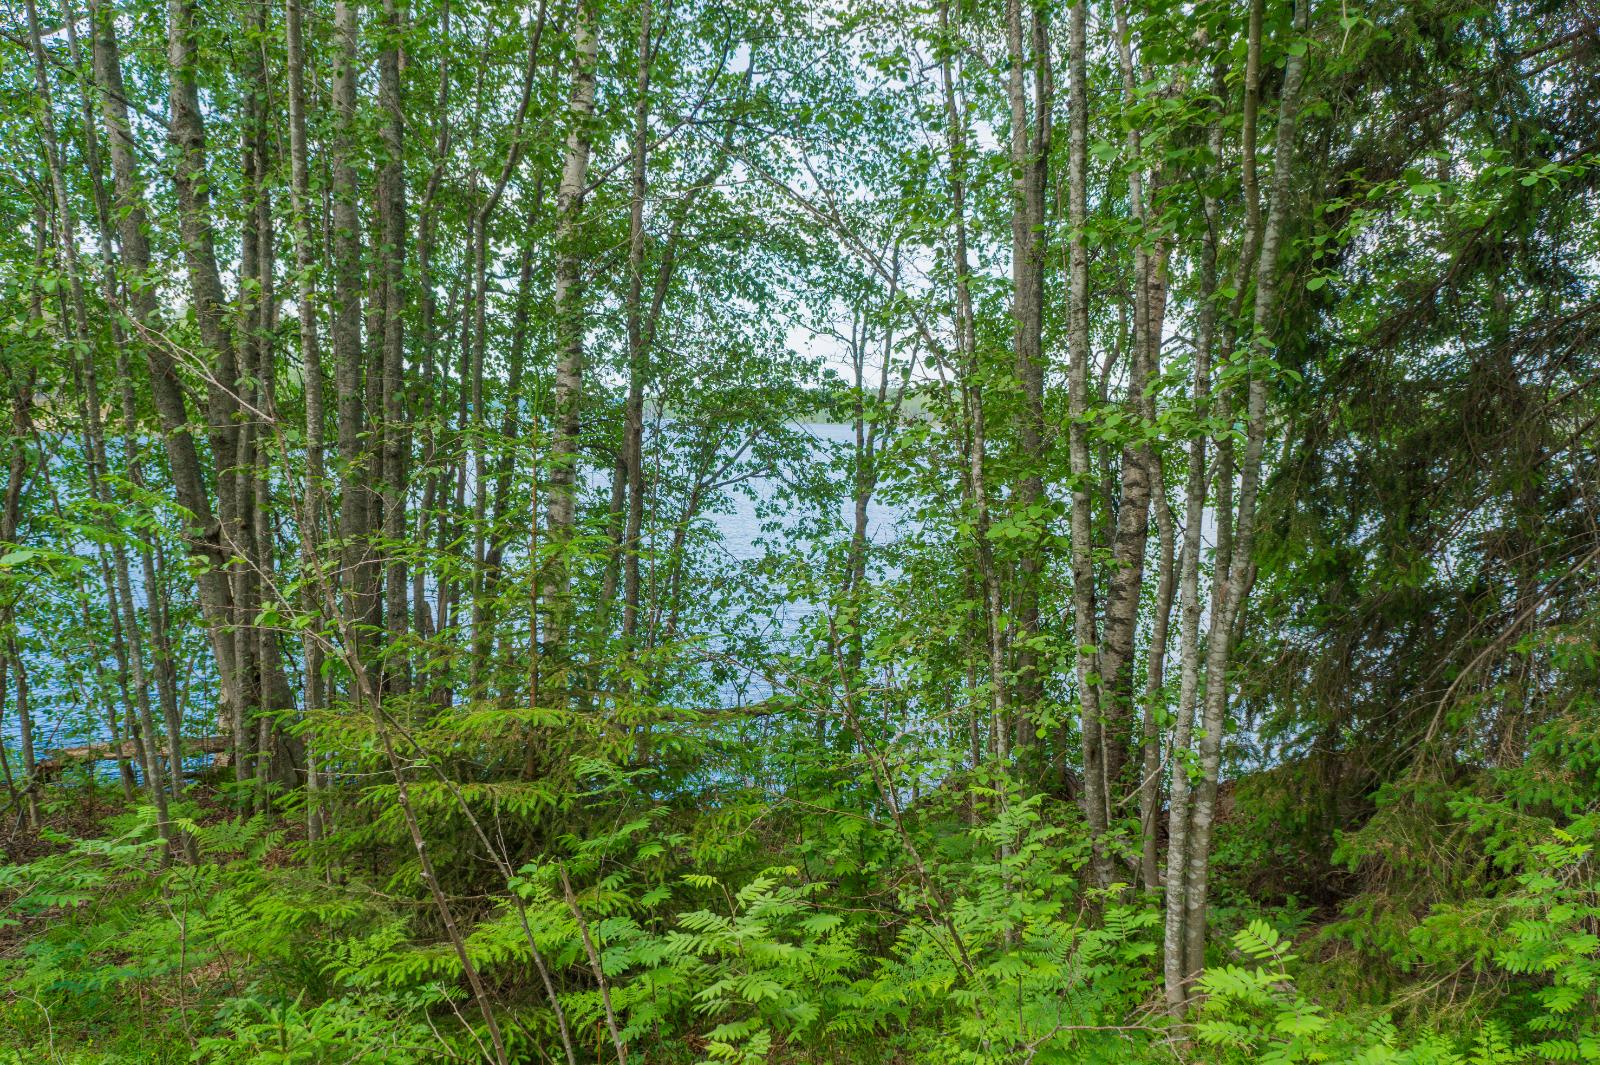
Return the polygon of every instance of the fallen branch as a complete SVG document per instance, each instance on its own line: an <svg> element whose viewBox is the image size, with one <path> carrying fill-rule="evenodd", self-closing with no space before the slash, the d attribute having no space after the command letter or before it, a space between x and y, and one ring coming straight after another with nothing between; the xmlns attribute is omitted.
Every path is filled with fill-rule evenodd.
<svg viewBox="0 0 1600 1065"><path fill-rule="evenodd" d="M36 766L35 777L39 779L49 779L59 774L68 762L109 760L113 759L133 761L137 756L137 751L131 739L116 743L109 742L64 748L52 752L50 756L38 762ZM180 748L185 753L219 754L228 750L230 742L228 737L217 735L182 741Z"/></svg>

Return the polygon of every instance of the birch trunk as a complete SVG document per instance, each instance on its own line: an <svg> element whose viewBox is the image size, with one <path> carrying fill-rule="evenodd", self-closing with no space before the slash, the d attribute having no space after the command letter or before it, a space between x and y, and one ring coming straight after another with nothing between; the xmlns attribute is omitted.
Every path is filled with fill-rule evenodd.
<svg viewBox="0 0 1600 1065"><path fill-rule="evenodd" d="M636 90L631 161L626 339L628 346L628 392L625 400L623 434L619 468L626 512L616 550L623 572L624 599L622 625L623 653L630 654L638 620L639 573L637 556L638 538L643 516L643 406L646 348L643 297L643 276L646 238L644 220L648 173L651 43L653 12L652 0L642 0L639 13Z"/></svg>
<svg viewBox="0 0 1600 1065"><path fill-rule="evenodd" d="M1191 798L1188 760L1199 687L1201 599L1198 580L1206 497L1206 436L1198 426L1191 430L1184 495L1185 505L1183 541L1179 562L1180 637L1179 652L1180 681L1171 745L1173 770L1169 799L1167 859L1164 878L1165 898L1163 953L1164 996L1168 1011L1181 1019L1187 1000L1189 972L1183 928ZM1204 221L1199 268L1200 289L1191 412L1198 423L1209 413L1212 401L1210 379L1216 328L1217 249L1220 205L1215 195L1208 192L1202 199ZM1213 159L1222 158L1222 128L1220 114L1210 124L1207 141ZM1226 85L1220 63L1213 83L1219 100Z"/></svg>
<svg viewBox="0 0 1600 1065"><path fill-rule="evenodd" d="M1154 457L1148 444L1136 443L1121 448L1120 492L1115 511L1111 573L1106 602L1100 665L1104 760L1109 821L1115 821L1121 795L1136 787L1131 756L1133 708L1136 700L1132 667L1149 529ZM1133 320L1125 411L1143 419L1146 393L1152 370L1152 326L1149 302L1151 262L1138 128L1130 126L1125 138L1125 150L1133 164L1128 175L1130 212L1139 228L1134 250ZM1124 106L1131 107L1135 101L1135 79L1125 2L1115 4L1115 32Z"/></svg>
<svg viewBox="0 0 1600 1065"><path fill-rule="evenodd" d="M581 0L572 27L576 58L568 107L569 128L557 201L555 307L558 352L554 388L546 511L549 560L544 564L545 578L541 595L545 609L544 648L562 667L571 623L570 576L565 551L575 530L580 423L583 397L584 359L583 257L579 232L588 175L596 86L595 70L597 51L593 10L588 0Z"/></svg>
<svg viewBox="0 0 1600 1065"><path fill-rule="evenodd" d="M1042 693L1034 644L1039 628L1039 588L1044 519L1034 511L1044 499L1043 328L1044 191L1051 140L1051 87L1048 50L1039 13L1033 11L1030 58L1025 42L1021 0L1006 0L1006 29L1009 66L1007 89L1010 123L1010 161L1012 172L1012 324L1016 374L1022 390L1023 409L1017 425L1020 448L1027 465L1017 485L1015 504L1031 534L1021 541L1016 593L1015 682L1018 719L1014 724L1018 742L1023 744L1032 731L1025 720ZM1035 107L1030 123L1026 70L1034 67Z"/></svg>
<svg viewBox="0 0 1600 1065"><path fill-rule="evenodd" d="M1104 840L1110 818L1106 756L1100 696L1101 672L1095 605L1090 454L1087 423L1090 356L1087 243L1084 229L1087 219L1087 146L1086 4L1074 4L1069 19L1068 306L1069 382L1069 460L1073 483L1070 516L1074 642L1082 725L1083 805L1092 840L1092 870L1099 887L1107 887L1114 879Z"/></svg>
<svg viewBox="0 0 1600 1065"><path fill-rule="evenodd" d="M306 121L305 62L301 0L286 0L285 20L286 68L288 86L291 208L297 267L297 299L305 420L305 481L300 501L300 534L303 589L301 607L315 617L324 592L313 585L321 571L318 555L323 529L325 398L318 322L319 297L315 287L317 251L312 230ZM318 637L308 629L302 635L303 668L305 677L304 709L314 729L306 735L307 839L314 843L322 834L324 819L320 795L322 786L314 728L315 718L323 706L323 651Z"/></svg>
<svg viewBox="0 0 1600 1065"><path fill-rule="evenodd" d="M1011 746L1005 718L1008 712L1000 587L988 536L989 516L986 477L986 430L981 391L977 379L976 329L970 285L966 214L966 178L967 134L964 116L956 95L954 74L947 51L941 61L943 90L947 123L947 145L951 160L949 181L953 222L951 254L954 273L956 357L970 429L967 463L963 476L974 512L974 549L979 572L979 588L983 603L992 741L996 755L1003 758ZM940 3L941 31L950 36L949 3Z"/></svg>
<svg viewBox="0 0 1600 1065"><path fill-rule="evenodd" d="M1247 578L1253 541L1266 428L1267 378L1257 371L1249 379L1246 413L1245 448L1240 470L1239 502L1227 567L1215 581L1214 605L1207 650L1205 716L1199 756L1201 779L1193 807L1185 905L1185 963L1191 973L1204 965L1211 835L1220 764L1221 738L1227 722L1228 676L1235 624L1241 615L1249 582ZM1300 91L1304 76L1306 51L1288 55L1280 97L1270 200L1258 256L1248 358L1269 361L1274 344L1272 318L1277 312L1278 257L1290 192ZM1308 0L1296 0L1292 32L1299 38L1305 34L1309 18ZM1252 32L1259 52L1259 4L1252 18Z"/></svg>

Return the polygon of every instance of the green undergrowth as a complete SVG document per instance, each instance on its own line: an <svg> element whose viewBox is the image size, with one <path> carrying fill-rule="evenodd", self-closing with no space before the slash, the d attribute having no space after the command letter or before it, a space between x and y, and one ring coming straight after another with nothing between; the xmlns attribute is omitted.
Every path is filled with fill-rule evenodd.
<svg viewBox="0 0 1600 1065"><path fill-rule="evenodd" d="M533 954L547 966L579 1061L616 1060L605 1019L607 996L632 1059L656 1062L1245 1062L1484 1063L1600 1060L1600 888L1592 850L1600 832L1589 747L1556 727L1524 770L1385 788L1369 820L1342 836L1336 857L1358 888L1335 906L1309 907L1292 894L1253 902L1240 891L1279 844L1243 839L1260 828L1231 820L1210 964L1200 983L1207 1001L1189 1029L1175 1029L1160 1010L1161 920L1156 899L1084 889L1087 846L1072 809L1046 797L975 786L983 816L969 824L961 803L930 795L896 828L890 821L833 807L729 801L698 813L620 803L520 866L512 884L451 902L514 1062L564 1061L557 1021ZM137 806L102 817L95 835L44 834L50 852L0 869L5 915L0 1061L278 1063L487 1061L486 1029L414 862L398 848L357 861L326 843L313 850L267 816L180 821L202 855L197 865L167 863L151 810ZM603 995L581 942L588 930L606 980ZM450 860L487 864L462 844ZM579 921L560 883L564 871L572 882Z"/></svg>

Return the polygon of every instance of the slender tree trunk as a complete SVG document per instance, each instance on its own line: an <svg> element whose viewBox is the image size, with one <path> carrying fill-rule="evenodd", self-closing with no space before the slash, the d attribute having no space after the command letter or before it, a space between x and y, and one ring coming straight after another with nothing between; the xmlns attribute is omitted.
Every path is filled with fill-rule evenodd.
<svg viewBox="0 0 1600 1065"><path fill-rule="evenodd" d="M893 431L904 389L899 390L892 405L888 400L895 339L892 315L899 293L900 269L900 250L897 243L891 255L890 282L885 305L885 317L875 409L872 417L868 417L865 388L866 335L864 330L855 365L854 419L855 447L853 462L852 522L846 576L850 605L858 614L865 602L869 538L869 513L879 480L880 431ZM857 620L849 642L849 667L853 675L860 672L865 650L865 627Z"/></svg>
<svg viewBox="0 0 1600 1065"><path fill-rule="evenodd" d="M521 408L525 391L525 373L530 341L532 308L534 297L534 226L542 210L543 175L534 184L531 203L526 214L525 230L530 234L519 255L517 297L513 313L507 377L507 397L500 427L502 451L496 463L490 521L491 539L486 560L492 605L497 611L500 606L500 585L504 555L511 541L506 521L510 513L517 444L523 431ZM501 637L496 663L508 662L516 653L508 626L500 625ZM511 684L501 693L508 697L521 686Z"/></svg>
<svg viewBox="0 0 1600 1065"><path fill-rule="evenodd" d="M71 335L82 351L79 367L85 420L87 472L92 500L106 509L112 505L104 484L106 462L93 343L89 330L74 212L65 181L55 129L46 55L42 42L35 0L26 0L25 4L34 59L35 82L44 114L41 126L50 181L56 204L59 248L67 278L71 310ZM114 629L125 629L128 646L123 655L131 670L134 703L137 708L146 783L158 813L158 825L163 838L171 844L169 818L157 754L161 746L152 725L141 635L133 605L126 552L120 542L113 544L115 580L107 568L107 600ZM125 763L118 759L126 787L132 782ZM112 722L113 742L118 739Z"/></svg>
<svg viewBox="0 0 1600 1065"><path fill-rule="evenodd" d="M119 549L116 560L117 591L127 623L131 679L138 715L138 733L143 740L145 784L157 813L159 829L170 847L174 843L166 792L163 786L162 770L158 755L163 745L152 711L141 635L134 603L126 554ZM179 737L170 733L165 740L169 765L174 776L181 777L182 771ZM196 856L192 841L185 835L182 842L192 862Z"/></svg>
<svg viewBox="0 0 1600 1065"><path fill-rule="evenodd" d="M1095 609L1090 452L1086 425L1090 355L1087 241L1087 146L1086 3L1072 6L1069 23L1069 120L1068 202L1069 260L1068 305L1069 389L1069 464L1074 481L1070 513L1073 625L1082 726L1083 804L1093 846L1092 869L1099 886L1107 887L1113 880L1104 840L1110 819L1106 750L1100 701L1101 670Z"/></svg>
<svg viewBox="0 0 1600 1065"><path fill-rule="evenodd" d="M406 534L406 496L412 432L407 418L404 364L404 318L407 290L404 276L406 252L407 204L404 171L404 114L401 85L400 52L405 13L403 0L383 0L382 13L385 46L379 53L379 101L384 120L380 128L384 160L379 178L380 264L384 282L381 406L383 417L381 448L383 533L388 561L384 574L384 615L388 643L380 687L384 694L402 694L410 688L410 677L405 642L408 626L406 564L402 547Z"/></svg>
<svg viewBox="0 0 1600 1065"><path fill-rule="evenodd" d="M267 464L268 437L280 432L277 391L278 298L274 275L277 253L276 220L273 213L271 151L276 142L269 117L273 111L271 68L267 48L267 10L264 5L255 12L257 70L262 87L254 124L252 152L255 172L254 227L256 262L254 362L249 369L256 380L258 413L253 414L255 465L244 489L252 494L254 564L258 574L258 599L278 597L274 579L277 572L277 518ZM262 713L258 742L257 782L264 788L272 781L290 787L297 779L303 754L301 741L278 727L281 713L293 709L295 701L289 685L283 645L275 628L252 622L252 654L257 664Z"/></svg>
<svg viewBox="0 0 1600 1065"><path fill-rule="evenodd" d="M155 677L166 733L167 769L173 799L182 795L181 722L163 613L155 603L157 584L150 550L142 532L137 538L147 606L146 615L152 643ZM98 240L103 267L102 277L103 297L108 308L120 304L110 206L99 147L90 77L81 80L85 160L89 171L96 210ZM130 362L127 352L128 341L118 316L112 316L111 325L123 418L123 444L127 478L139 493L145 489L142 458L135 427L137 423ZM142 651L139 646L137 614L133 603L124 549L118 546L119 576L130 586L126 594L119 594L135 637L132 655L139 663L133 683L146 690L136 674L143 669ZM63 2L63 14L74 68L81 72L83 67L76 27L76 17L70 2Z"/></svg>
<svg viewBox="0 0 1600 1065"><path fill-rule="evenodd" d="M1183 541L1178 563L1180 612L1179 691L1170 746L1173 768L1168 805L1168 850L1164 876L1165 910L1163 949L1164 997L1169 1014L1180 1020L1186 1009L1191 972L1187 968L1184 911L1187 894L1188 834L1192 803L1188 767L1200 682L1200 620L1202 608L1198 578L1206 497L1206 434L1197 428L1190 441L1184 495L1185 507ZM1220 203L1209 189L1202 197L1203 224L1199 269L1200 286L1191 411L1199 422L1212 411L1211 371L1216 330L1217 249L1220 225ZM1223 147L1221 113L1215 113L1208 130L1208 146L1212 158L1221 160ZM1217 99L1223 99L1226 89L1224 66L1217 64L1212 85Z"/></svg>
<svg viewBox="0 0 1600 1065"><path fill-rule="evenodd" d="M1169 643L1171 612L1177 583L1175 520L1165 487L1160 459L1152 465L1159 544L1157 587L1151 639L1147 654L1139 793L1140 798L1141 850L1140 881L1146 892L1155 893L1161 884L1158 843L1158 828L1161 811L1161 784L1162 762L1161 728L1165 705L1165 665Z"/></svg>
<svg viewBox="0 0 1600 1065"><path fill-rule="evenodd" d="M1013 294L1011 307L1016 374L1022 388L1023 410L1017 425L1020 446L1026 467L1018 483L1014 504L1030 533L1020 544L1015 636L1015 691L1019 718L1014 727L1020 743L1033 732L1025 720L1043 692L1034 644L1039 628L1039 592L1044 516L1038 511L1044 498L1045 439L1043 405L1043 270L1045 253L1044 194L1051 141L1052 84L1049 56L1040 13L1032 11L1031 63L1024 42L1022 0L1006 0L1006 26L1009 67L1007 91L1011 129ZM1027 70L1033 66L1036 97L1032 124L1028 113Z"/></svg>
<svg viewBox="0 0 1600 1065"><path fill-rule="evenodd" d="M39 126L44 144L46 175L55 209L54 237L59 264L67 279L66 310L70 313L63 315L64 340L69 351L82 352L73 356L73 368L79 379L85 429L85 462L92 502L103 505L102 478L104 463L103 443L91 420L98 417L98 400L77 241L75 213L67 190L55 128L53 103L48 74L48 61L42 42L36 5L30 0L25 5L34 76L42 114ZM115 595L107 595L114 625L118 624ZM126 792L133 780L125 764L121 766ZM110 592L110 571L102 569ZM87 623L88 599L83 600Z"/></svg>
<svg viewBox="0 0 1600 1065"><path fill-rule="evenodd" d="M1179 560L1180 636L1180 679L1171 746L1173 771L1169 796L1168 853L1164 879L1166 893L1163 950L1164 993L1168 1010L1180 1019L1187 1004L1189 974L1183 928L1190 806L1188 761L1199 681L1199 624L1201 613L1199 565L1206 493L1206 436L1198 430L1190 441L1186 484L1183 543ZM1201 288L1193 383L1193 404L1196 415L1203 415L1210 408L1210 370L1215 323L1216 255L1216 199L1207 194L1200 271ZM1213 121L1210 138L1215 157L1220 157L1221 121Z"/></svg>
<svg viewBox="0 0 1600 1065"><path fill-rule="evenodd" d="M355 158L359 26L357 12L350 0L336 0L333 10L337 60L332 92L335 116L332 155L333 288L332 343L335 365L337 445L340 462L339 536L342 541L340 575L346 607L355 621L349 636L364 644L369 638L363 631L373 618L375 598L370 582L368 509L369 456L362 443L365 426L365 371L362 348L361 297L362 256Z"/></svg>
<svg viewBox="0 0 1600 1065"><path fill-rule="evenodd" d="M323 595L312 583L321 569L318 556L323 527L325 397L317 318L319 299L314 280L317 261L316 247L311 226L307 131L306 126L305 60L301 0L286 0L286 60L290 125L291 205L298 271L297 296L305 419L305 482L301 500L300 531L302 575L302 607L315 617ZM311 843L320 838L324 825L315 720L323 705L323 654L320 639L308 629L301 637L305 681L304 708L314 725L307 738L306 775L308 792L307 835Z"/></svg>
<svg viewBox="0 0 1600 1065"><path fill-rule="evenodd" d="M1210 842L1220 764L1221 741L1226 725L1228 702L1227 670L1230 664L1234 629L1246 599L1264 447L1268 379L1258 371L1249 378L1245 424L1245 449L1240 471L1239 502L1227 567L1212 579L1217 587L1207 648L1205 718L1199 759L1201 776L1192 815L1184 920L1186 966L1192 973L1203 966L1206 935ZM1290 53L1286 61L1275 136L1272 190L1257 263L1249 355L1254 360L1269 361L1274 344L1272 320L1277 311L1278 258L1290 192L1300 91L1305 73L1305 50ZM1292 32L1298 37L1305 35L1309 18L1308 0L1296 0ZM1253 27L1259 26L1259 14L1252 19ZM1259 52L1259 30L1254 49Z"/></svg>
<svg viewBox="0 0 1600 1065"><path fill-rule="evenodd" d="M222 716L226 721L238 697L232 649L224 631L232 612L231 595L223 566L226 560L221 528L212 511L199 458L190 429L183 388L172 351L161 336L157 296L149 279L153 276L142 182L137 169L115 31L101 0L91 0L93 68L111 157L121 260L128 272L132 316L150 373L150 383L177 502L190 515L184 534L185 549L206 561L199 578L200 605L222 688Z"/></svg>
<svg viewBox="0 0 1600 1065"><path fill-rule="evenodd" d="M174 799L182 798L183 790L182 747L182 719L169 635L164 611L159 602L161 584L149 542L141 535L138 540L142 583L146 604L146 619L151 636L153 664L168 752L169 786ZM124 419L131 425L132 392L126 356L119 352L118 360L119 374L123 382ZM146 488L141 464L129 461L129 480L140 492ZM134 443L130 434L125 435L125 447L132 455Z"/></svg>
<svg viewBox="0 0 1600 1065"><path fill-rule="evenodd" d="M261 285L262 274L258 203L262 195L264 163L257 151L265 76L258 63L248 65L253 87L246 97L240 150L243 217L241 229L239 314L236 332L240 372L237 388L238 412L232 468L218 471L220 509L233 516L231 529L225 526L237 563L231 568L235 613L232 634L245 705L236 706L233 720L235 780L241 785L254 780L254 803L258 809L265 809L264 781L260 778L267 754L259 740L265 706L264 670L254 622L262 600L263 571L260 560L255 486L261 448L262 382L258 376L258 349L264 341L261 300L251 297L250 285Z"/></svg>
<svg viewBox="0 0 1600 1065"><path fill-rule="evenodd" d="M569 564L564 552L575 530L578 484L580 419L583 399L584 358L583 257L579 234L591 147L590 125L594 114L597 43L590 0L580 0L573 27L576 62L568 108L570 125L557 201L555 307L558 354L554 387L546 515L550 555L542 598L546 616L544 627L544 651L559 662L566 652L571 616Z"/></svg>
<svg viewBox="0 0 1600 1065"><path fill-rule="evenodd" d="M34 743L34 730L30 702L26 666L19 653L15 639L8 636L9 655L16 677L16 694L21 750L25 781L28 824L36 833L42 825L38 800L37 761Z"/></svg>
<svg viewBox="0 0 1600 1065"><path fill-rule="evenodd" d="M1104 754L1109 819L1115 820L1121 795L1137 786L1131 757L1133 712L1136 701L1133 673L1134 645L1143 588L1155 457L1147 442L1122 447L1120 497L1116 507L1111 573L1106 604L1100 664ZM1159 346L1159 337L1150 335L1153 323L1150 305L1152 261L1142 169L1140 164L1141 136L1137 126L1129 125L1124 146L1133 165L1128 175L1130 213L1140 228L1135 248L1133 325L1125 409L1141 419L1146 412L1145 394L1153 371L1151 355ZM1115 5L1116 42L1125 107L1135 104L1135 78L1125 1Z"/></svg>
<svg viewBox="0 0 1600 1065"><path fill-rule="evenodd" d="M642 0L639 11L633 140L631 148L631 190L629 223L628 282L626 302L626 336L628 347L628 391L624 407L623 437L619 457L618 478L625 491L617 504L625 504L626 514L615 549L624 573L623 641L625 654L631 652L638 619L638 583L637 538L642 521L643 483L643 398L646 350L643 298L643 275L646 239L644 217L648 175L651 45L653 9L651 0Z"/></svg>
<svg viewBox="0 0 1600 1065"><path fill-rule="evenodd" d="M73 70L79 81L84 161L89 172L102 265L102 294L108 309L119 304L110 216L110 199L106 189L99 147L90 76L84 67L77 31L77 18L69 0L63 0L62 13ZM119 684L122 689L131 733L139 749L142 765L144 745L139 731L128 686L127 647L122 635L121 612L116 605L115 584L102 547L101 558L107 590L113 633L112 643L119 662ZM109 324L120 374L127 377L125 350L127 340L119 318L113 315ZM138 455L130 446L126 451L125 463L130 480L134 480L138 470ZM130 799L133 792L131 776L129 772L124 775L124 791ZM126 568L125 548L117 544L122 564ZM137 619L130 601L125 614L131 619ZM104 438L102 434L99 450L104 468Z"/></svg>
<svg viewBox="0 0 1600 1065"><path fill-rule="evenodd" d="M453 482L453 494L448 519L441 517L436 552L442 557L448 552L450 543L460 539L465 506L468 461L467 442L470 430L468 399L471 351L470 340L470 310L463 308L461 316L457 371L457 418L451 459L453 466L446 474ZM460 582L446 578L441 580L436 610L436 631L442 635L453 622L454 607L460 590ZM447 702L449 693L444 693Z"/></svg>
<svg viewBox="0 0 1600 1065"><path fill-rule="evenodd" d="M433 256L436 225L436 198L443 178L451 141L451 121L447 110L450 84L451 3L447 0L441 6L439 32L442 39L438 72L438 94L435 101L434 164L420 204L416 253L419 299L419 328L422 351L422 369L418 395L420 409L422 469L426 471L421 504L416 513L413 540L419 546L429 542L429 523L435 518L441 477L438 465L438 411L443 409L436 396L439 337ZM428 641L433 634L433 614L427 599L427 570L421 565L412 568L411 620L419 641ZM435 671L426 664L426 655L415 683L431 698L435 692ZM453 305L445 320L453 319Z"/></svg>
<svg viewBox="0 0 1600 1065"><path fill-rule="evenodd" d="M708 170L681 199L661 247L649 309L642 312L636 348L630 335L629 385L625 408L623 457L626 467L627 510L622 541L623 612L622 631L624 647L637 651L642 604L641 552L647 487L644 465L644 395L651 378L651 359L665 303L677 266L677 255L686 222L702 194L716 184L728 163L736 122L727 122L718 154ZM742 77L742 89L747 92L756 72L753 59Z"/></svg>
<svg viewBox="0 0 1600 1065"><path fill-rule="evenodd" d="M236 346L228 322L229 311L218 268L213 234L204 122L198 95L193 0L168 0L169 138L173 156L172 181L177 194L179 233L187 269L190 293L207 364L198 368L206 382L208 435L218 478L218 506L216 528L222 560L230 559L242 535L230 475L238 467L239 408L235 392L240 377ZM211 602L220 664L228 668L224 688L233 698L225 698L232 719L237 723L250 696L247 686L247 664L236 661L236 647L225 628L236 616L227 574L221 570L202 576L202 603ZM197 505L203 506L205 496L196 465L194 490Z"/></svg>
<svg viewBox="0 0 1600 1065"><path fill-rule="evenodd" d="M525 122L531 100L545 20L546 6L542 1L529 37L525 72L509 148L499 174L489 196L472 217L473 280L472 389L471 405L474 436L473 566L471 576L472 629L471 688L476 692L483 684L483 670L488 667L497 613L494 603L498 593L498 568L501 552L497 521L488 523L490 492L484 443L487 416L484 392L488 289L488 225L523 155ZM525 326L531 268L531 246L525 243L516 306L519 333ZM494 518L500 518L505 490L498 486L509 483L509 440L502 440L503 452L496 462ZM508 411L517 404L521 370L520 358L511 371L519 380L508 382L507 399ZM538 189L530 215L537 210Z"/></svg>
<svg viewBox="0 0 1600 1065"><path fill-rule="evenodd" d="M109 561L101 549L103 572L121 686L137 757L158 816L158 828L170 848L173 842L159 756L164 747L168 752L168 765L181 776L181 764L174 732L164 740L154 725L142 634L132 589L127 551L121 542L112 542ZM91 349L85 351L81 369L89 475L91 497L108 512L115 505L97 465L106 470L103 432L99 416L100 399ZM124 790L131 799L133 777L126 761L118 759L119 773L124 781ZM111 738L115 744L119 738L113 726ZM85 625L92 625L86 609Z"/></svg>
<svg viewBox="0 0 1600 1065"><path fill-rule="evenodd" d="M999 583L988 535L989 517L985 464L986 434L981 387L977 379L976 328L970 286L966 217L966 176L967 134L964 116L956 95L954 75L948 51L940 61L947 125L947 145L951 160L949 177L953 226L951 255L955 278L955 323L956 355L970 427L970 440L964 477L974 510L974 542L985 621L987 666L992 734L997 756L1004 758L1009 752L1007 687L1005 680L1003 617ZM940 3L941 30L948 35L951 31L948 2Z"/></svg>
<svg viewBox="0 0 1600 1065"><path fill-rule="evenodd" d="M12 383L12 435L3 508L0 508L0 545L7 548L15 544L20 525L22 495L29 465L25 442L31 434L32 370L22 384ZM10 667L16 672L18 693L17 706L27 818L30 829L37 830L40 824L38 803L33 724L27 697L25 668L12 635L15 625L12 607L8 603L0 608L0 632L5 635ZM7 657L0 653L0 686L4 686ZM44 240L42 228L37 239Z"/></svg>
<svg viewBox="0 0 1600 1065"><path fill-rule="evenodd" d="M0 775L3 779L10 802L9 809L25 808L25 798L18 789L5 744L0 742ZM9 696L8 660L4 651L0 651L0 727L3 727L4 713ZM32 782L24 780L24 784L31 787Z"/></svg>
<svg viewBox="0 0 1600 1065"><path fill-rule="evenodd" d="M1176 525L1161 455L1151 450L1149 464L1159 554L1155 609L1150 642L1147 652L1140 791L1141 847L1141 883L1153 893L1161 884L1157 835L1161 815L1162 723L1165 716L1166 663L1170 644L1171 615L1177 584L1176 559ZM1167 276L1170 241L1158 240L1152 253L1148 279L1147 309L1148 381L1159 381L1167 294ZM1141 416L1151 427L1156 424L1155 401L1148 388L1142 400Z"/></svg>

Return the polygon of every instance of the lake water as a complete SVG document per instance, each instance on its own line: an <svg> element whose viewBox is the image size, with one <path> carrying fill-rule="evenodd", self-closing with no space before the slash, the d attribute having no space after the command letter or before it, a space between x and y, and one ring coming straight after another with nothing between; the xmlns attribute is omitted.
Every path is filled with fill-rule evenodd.
<svg viewBox="0 0 1600 1065"><path fill-rule="evenodd" d="M104 709L96 708L92 723L83 704L89 678L79 674L72 684L46 678L86 667L87 661L74 652L72 662L47 660L36 650L28 655L32 677L38 678L29 694L35 725L35 746L40 758L54 748L105 740ZM817 515L786 515L770 510L780 496L778 482L753 477L748 484L750 491L732 493L723 508L704 515L720 539L720 548L735 565L754 566L775 546L781 548L791 541L805 517L815 522ZM775 644L787 642L814 609L805 603L788 599L761 604L764 629ZM822 463L830 449L853 445L854 427L830 423L810 423L797 427L813 440L817 462ZM868 538L882 544L898 536L903 515L898 509L876 500L868 509ZM5 696L0 734L7 748L14 775L20 775L19 728L15 713L14 675L12 691ZM756 700L768 694L762 681L731 686L724 694L730 702ZM847 500L838 513L840 536L845 535L853 522L853 507ZM592 472L591 488L609 491L609 470ZM135 600L142 605L144 597L137 565L133 570ZM19 624L26 632L26 617L19 617Z"/></svg>

